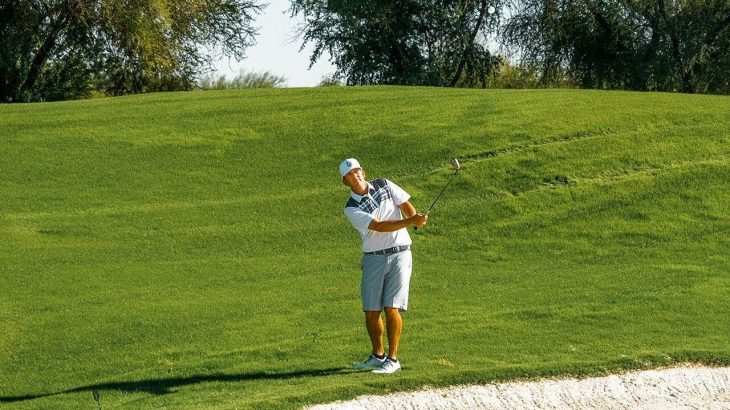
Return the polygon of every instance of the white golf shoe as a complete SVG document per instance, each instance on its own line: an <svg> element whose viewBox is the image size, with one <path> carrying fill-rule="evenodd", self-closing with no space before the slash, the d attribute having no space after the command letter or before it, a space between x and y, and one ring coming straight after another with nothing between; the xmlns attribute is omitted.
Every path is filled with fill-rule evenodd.
<svg viewBox="0 0 730 410"><path fill-rule="evenodd" d="M372 373L383 374L390 374L395 372L401 370L401 365L399 361L395 360L395 361L388 357L387 356L383 363L377 368L372 371Z"/></svg>
<svg viewBox="0 0 730 410"><path fill-rule="evenodd" d="M369 358L365 361L361 363L354 365L353 368L355 370L360 370L375 367L380 367L386 360L386 358L380 359L373 354L371 354Z"/></svg>

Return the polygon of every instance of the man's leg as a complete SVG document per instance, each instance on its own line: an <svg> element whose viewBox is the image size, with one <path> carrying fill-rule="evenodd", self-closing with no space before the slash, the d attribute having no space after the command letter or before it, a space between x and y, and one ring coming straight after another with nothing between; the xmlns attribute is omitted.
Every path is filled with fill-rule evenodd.
<svg viewBox="0 0 730 410"><path fill-rule="evenodd" d="M398 253L390 257L392 266L384 281L384 299L386 322L387 336L389 344L389 357L394 360L398 360L398 351L402 327L402 319L399 311L408 309L408 297L411 273L412 269L412 255L410 250L402 252Z"/></svg>
<svg viewBox="0 0 730 410"><path fill-rule="evenodd" d="M388 356L393 360L397 360L398 348L401 334L402 324L402 319L398 308L390 308L386 307L385 310L386 317L387 335L389 346L389 352Z"/></svg>
<svg viewBox="0 0 730 410"><path fill-rule="evenodd" d="M372 343L372 350L373 354L368 357L368 359L361 363L354 365L352 369L359 370L381 366L386 360L384 355L383 336L384 328L380 311L366 311L365 310L366 327Z"/></svg>
<svg viewBox="0 0 730 410"><path fill-rule="evenodd" d="M384 355L383 336L384 328L380 311L365 311L366 319L366 325L372 344L373 354L380 356Z"/></svg>
<svg viewBox="0 0 730 410"><path fill-rule="evenodd" d="M378 374L390 374L398 371L401 369L401 365L397 357L402 325L402 321L399 310L398 308L391 308L385 307L387 334L389 345L389 350L388 357L374 370L371 372Z"/></svg>
<svg viewBox="0 0 730 410"><path fill-rule="evenodd" d="M383 293L383 284L387 259L384 255L372 255L364 254L362 261L362 272L361 293L366 322L366 327L372 343L373 353L380 356L384 354L383 340L384 326L381 318Z"/></svg>

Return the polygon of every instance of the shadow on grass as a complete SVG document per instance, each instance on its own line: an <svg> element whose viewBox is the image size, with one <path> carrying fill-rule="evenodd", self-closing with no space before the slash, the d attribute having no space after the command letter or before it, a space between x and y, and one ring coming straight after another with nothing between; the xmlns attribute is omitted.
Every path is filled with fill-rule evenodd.
<svg viewBox="0 0 730 410"><path fill-rule="evenodd" d="M0 396L0 403L18 402L71 393L86 392L92 392L100 390L116 390L129 393L144 392L156 395L172 394L172 389L188 385L210 382L243 382L261 380L280 380L310 377L319 377L337 374L347 374L353 372L351 368L341 367L337 368L316 369L280 373L270 372L258 372L226 375L222 374L214 375L206 375L160 379L152 379L139 381L102 383L80 387L52 393L18 396Z"/></svg>

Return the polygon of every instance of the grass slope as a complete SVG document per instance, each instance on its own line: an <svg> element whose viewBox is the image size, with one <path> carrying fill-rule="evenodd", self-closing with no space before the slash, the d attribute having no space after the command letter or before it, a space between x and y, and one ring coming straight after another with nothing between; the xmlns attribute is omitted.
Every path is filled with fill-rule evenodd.
<svg viewBox="0 0 730 410"><path fill-rule="evenodd" d="M0 105L0 324L0 400L5 408L77 408L94 406L92 391L99 390L103 408L284 408L422 386L480 382L558 374L597 374L610 370L651 367L686 361L730 365L730 101L728 97L568 90L508 91L376 87L171 93L48 104ZM359 301L359 238L341 213L348 194L337 175L337 164L349 155L359 158L371 177L387 176L411 192L415 206L425 209L448 177L448 158L459 157L464 168L431 215L428 227L413 234L415 265L401 349L404 371L390 377L348 372L349 365L366 357L369 348Z"/></svg>

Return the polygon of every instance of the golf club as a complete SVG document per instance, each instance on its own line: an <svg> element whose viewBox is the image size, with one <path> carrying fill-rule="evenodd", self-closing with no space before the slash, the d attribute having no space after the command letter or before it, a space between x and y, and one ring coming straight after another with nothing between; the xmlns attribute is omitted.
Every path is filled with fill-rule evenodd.
<svg viewBox="0 0 730 410"><path fill-rule="evenodd" d="M446 185L445 185L436 198L424 214L428 215L431 210L442 195L452 180L454 176L456 176L460 169L460 164L457 158L453 158L451 161L451 166L455 171L449 178ZM414 227L414 230L418 230L418 227Z"/></svg>

